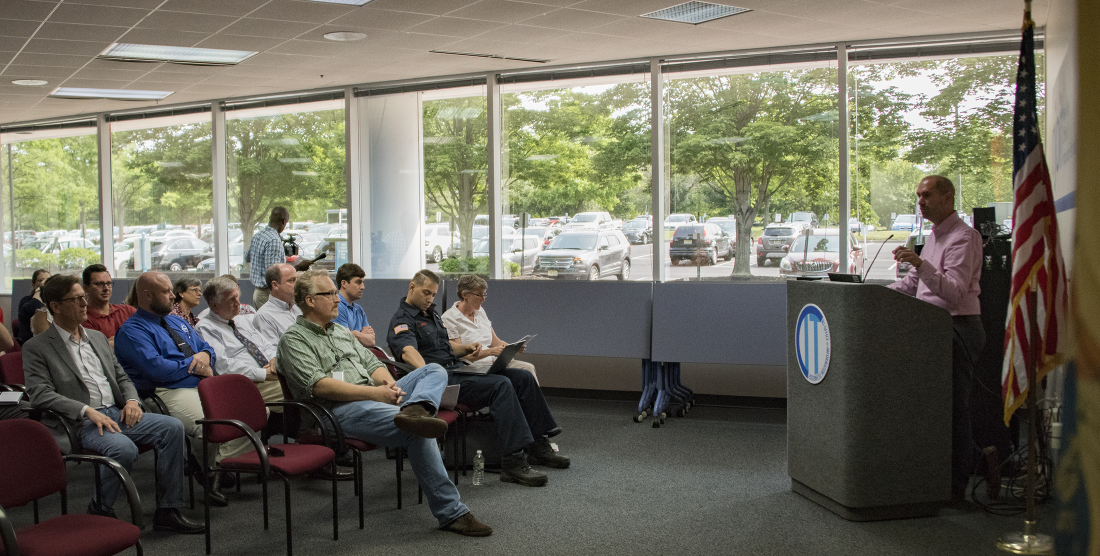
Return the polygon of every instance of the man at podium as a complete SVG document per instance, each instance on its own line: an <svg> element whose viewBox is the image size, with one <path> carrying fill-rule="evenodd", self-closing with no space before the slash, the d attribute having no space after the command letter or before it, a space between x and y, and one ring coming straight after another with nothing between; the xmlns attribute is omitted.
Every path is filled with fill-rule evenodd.
<svg viewBox="0 0 1100 556"><path fill-rule="evenodd" d="M955 191L953 183L946 177L933 175L922 178L917 187L918 205L923 216L933 223L931 232L919 254L901 245L893 251L896 262L911 264L911 271L903 278L887 287L948 310L952 316L953 336L952 481L952 498L959 500L964 498L970 475L974 467L973 458L975 451L969 405L970 393L975 365L983 347L985 335L980 317L979 286L982 258L982 239L980 234L961 220L954 207Z"/></svg>

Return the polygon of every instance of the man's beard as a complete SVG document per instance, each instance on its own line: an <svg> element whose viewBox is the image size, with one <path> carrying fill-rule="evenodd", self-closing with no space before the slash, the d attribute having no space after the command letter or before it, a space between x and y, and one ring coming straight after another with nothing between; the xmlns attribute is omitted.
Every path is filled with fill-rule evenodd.
<svg viewBox="0 0 1100 556"><path fill-rule="evenodd" d="M153 313L163 317L169 315L174 307L171 302L162 302L158 300L153 300L150 307Z"/></svg>

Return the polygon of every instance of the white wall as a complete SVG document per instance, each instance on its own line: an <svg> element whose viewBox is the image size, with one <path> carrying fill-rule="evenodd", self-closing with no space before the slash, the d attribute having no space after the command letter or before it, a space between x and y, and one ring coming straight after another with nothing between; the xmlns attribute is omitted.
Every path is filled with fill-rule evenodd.
<svg viewBox="0 0 1100 556"><path fill-rule="evenodd" d="M1047 161L1051 174L1054 198L1058 200L1066 199L1066 195L1075 195L1077 186L1077 164L1078 138L1077 119L1079 107L1078 89L1077 10L1077 0L1050 0L1045 38L1047 96L1046 127L1043 138ZM1062 251L1068 270L1072 270L1074 233L1077 211L1075 201L1070 207L1058 213L1058 220Z"/></svg>

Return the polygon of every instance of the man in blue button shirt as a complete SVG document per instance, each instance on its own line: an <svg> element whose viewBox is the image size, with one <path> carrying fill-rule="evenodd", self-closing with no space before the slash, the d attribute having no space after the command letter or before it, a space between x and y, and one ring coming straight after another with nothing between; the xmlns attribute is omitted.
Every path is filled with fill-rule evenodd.
<svg viewBox="0 0 1100 556"><path fill-rule="evenodd" d="M356 303L362 296L365 288L364 280L365 272L359 265L352 263L346 263L338 269L336 279L339 290L339 316L333 321L347 328L356 339L365 347L370 348L375 346L375 333L369 325L363 308Z"/></svg>
<svg viewBox="0 0 1100 556"><path fill-rule="evenodd" d="M138 308L134 315L121 326L115 336L115 351L117 359L133 382L142 398L155 393L163 399L171 414L183 422L187 435L197 439L202 439L202 427L194 422L204 416L196 386L202 378L213 376L216 360L214 349L183 319L171 314L174 297L172 282L164 273L146 272L139 277L136 283ZM248 446L239 439L216 448L209 453L222 457L234 456L248 450ZM215 490L211 493L214 504L225 505L225 498Z"/></svg>

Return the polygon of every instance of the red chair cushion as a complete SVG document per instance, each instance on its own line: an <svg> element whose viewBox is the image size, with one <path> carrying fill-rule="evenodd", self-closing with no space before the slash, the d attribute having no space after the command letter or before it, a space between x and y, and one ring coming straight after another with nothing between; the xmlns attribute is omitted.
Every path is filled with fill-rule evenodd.
<svg viewBox="0 0 1100 556"><path fill-rule="evenodd" d="M22 355L21 351L11 351L0 356L0 383L26 385L23 368Z"/></svg>
<svg viewBox="0 0 1100 556"><path fill-rule="evenodd" d="M459 416L458 411L440 409L437 413L436 417L448 423L448 425L453 425L457 420Z"/></svg>
<svg viewBox="0 0 1100 556"><path fill-rule="evenodd" d="M136 544L140 537L140 530L133 524L120 520L100 516L81 514L71 514L57 517L48 521L19 530L16 534L20 552L26 556L109 556L119 553Z"/></svg>
<svg viewBox="0 0 1100 556"><path fill-rule="evenodd" d="M0 439L2 439L4 456L0 458L0 506L7 508L19 507L39 498L58 492L66 487L66 473L60 450L48 429L39 422L27 419L0 420Z"/></svg>
<svg viewBox="0 0 1100 556"><path fill-rule="evenodd" d="M267 423L266 406L256 385L249 378L242 375L230 374L205 378L199 382L198 391L205 418L221 420L240 420L254 431L261 431ZM214 443L222 443L242 437L244 433L237 428L226 425L213 425L206 439Z"/></svg>
<svg viewBox="0 0 1100 556"><path fill-rule="evenodd" d="M378 446L362 440L345 437L345 443L348 447L362 452L374 450L378 448ZM311 432L303 432L298 435L296 439L300 444L320 445L324 444L322 435Z"/></svg>
<svg viewBox="0 0 1100 556"><path fill-rule="evenodd" d="M302 444L279 444L270 446L284 450L285 455L278 457L269 457L269 463L271 467L285 475L294 476L300 475L314 471L329 463L335 456L335 452L331 449L323 446ZM254 450L246 454L236 457L222 459L219 464L223 468L229 470L248 470L255 471L261 468L259 455Z"/></svg>

